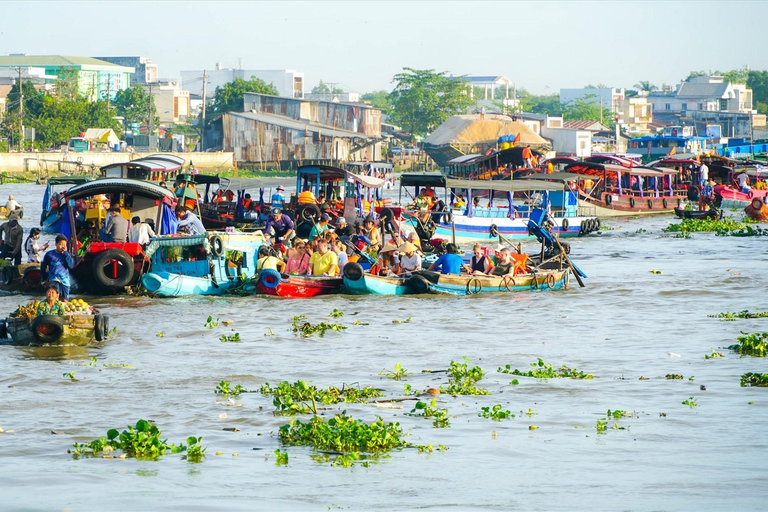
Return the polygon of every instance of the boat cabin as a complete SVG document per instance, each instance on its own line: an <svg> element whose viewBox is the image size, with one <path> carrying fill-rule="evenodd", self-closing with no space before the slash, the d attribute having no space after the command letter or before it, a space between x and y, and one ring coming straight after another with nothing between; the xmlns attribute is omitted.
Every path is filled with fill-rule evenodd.
<svg viewBox="0 0 768 512"><path fill-rule="evenodd" d="M385 180L372 176L355 174L347 170L325 165L307 165L298 168L296 183L296 195L291 197L290 208L298 214L307 205L327 204L330 210L337 216L344 216L350 223L355 219L366 215L385 205L385 201L382 196L382 190Z"/></svg>
<svg viewBox="0 0 768 512"><path fill-rule="evenodd" d="M122 178L153 181L173 181L182 170L185 163L184 159L175 155L163 154L156 154L126 162L116 163L101 167L101 173L103 177L110 178Z"/></svg>
<svg viewBox="0 0 768 512"><path fill-rule="evenodd" d="M605 193L612 196L649 197L658 197L659 194L672 196L684 193L681 181L681 173L677 169L641 167L643 166L627 167L613 164L589 162L579 162L566 167L565 172L587 176L590 180L583 180L579 182L585 195L600 199Z"/></svg>
<svg viewBox="0 0 768 512"><path fill-rule="evenodd" d="M465 155L449 160L446 166L442 171L447 177L459 179L475 179L479 180L508 178L512 175L518 177L529 173L530 169L526 167L522 154L524 147L515 147L488 154L477 154ZM543 157L543 153L532 149L532 153L539 158Z"/></svg>

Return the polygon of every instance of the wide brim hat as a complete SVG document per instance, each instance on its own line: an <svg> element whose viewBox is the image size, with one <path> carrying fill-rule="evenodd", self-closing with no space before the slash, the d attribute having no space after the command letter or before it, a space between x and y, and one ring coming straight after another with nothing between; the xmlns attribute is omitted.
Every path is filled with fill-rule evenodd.
<svg viewBox="0 0 768 512"><path fill-rule="evenodd" d="M404 253L416 252L417 248L415 245L410 242L406 241L397 248L398 251Z"/></svg>
<svg viewBox="0 0 768 512"><path fill-rule="evenodd" d="M388 242L379 252L380 253L390 252L397 251L398 247L393 244Z"/></svg>

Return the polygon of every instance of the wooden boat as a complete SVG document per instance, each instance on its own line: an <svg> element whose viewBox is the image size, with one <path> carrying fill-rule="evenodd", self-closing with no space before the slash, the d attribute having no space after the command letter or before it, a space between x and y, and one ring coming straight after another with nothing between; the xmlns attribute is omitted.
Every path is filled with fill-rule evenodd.
<svg viewBox="0 0 768 512"><path fill-rule="evenodd" d="M151 271L142 276L141 283L146 290L162 297L176 297L188 295L222 295L241 282L255 276L258 256L258 250L265 240L261 231L251 233L229 232L210 232L206 234L185 236L166 236L152 238L143 252L151 263Z"/></svg>
<svg viewBox="0 0 768 512"><path fill-rule="evenodd" d="M338 293L343 288L343 279L339 277L318 276L308 275L293 275L281 274L274 270L268 269L260 271L256 286L260 293L282 297L299 298L304 298L327 294Z"/></svg>
<svg viewBox="0 0 768 512"><path fill-rule="evenodd" d="M723 214L722 210L712 208L708 210L704 211L692 210L686 210L675 206L674 210L675 214L678 218L685 219L717 219L722 218Z"/></svg>
<svg viewBox="0 0 768 512"><path fill-rule="evenodd" d="M107 338L109 330L109 317L101 314L72 313L65 315L48 315L33 317L9 317L0 323L0 344L34 345L57 344L84 344L95 340L99 342Z"/></svg>
<svg viewBox="0 0 768 512"><path fill-rule="evenodd" d="M418 289L418 293L427 293L461 295L474 295L479 293L498 292L512 292L528 290L546 291L567 288L569 281L569 269L560 269L544 270L511 276L481 276L465 274L460 275L452 274L442 274L426 271L420 271L411 278L411 284Z"/></svg>
<svg viewBox="0 0 768 512"><path fill-rule="evenodd" d="M10 213L9 209L4 206L0 206L0 219L4 220L8 219ZM23 219L24 214L24 210L23 207L19 207L13 211L17 214L18 219Z"/></svg>
<svg viewBox="0 0 768 512"><path fill-rule="evenodd" d="M343 281L346 293L360 295L402 295L419 293L418 289L414 287L410 277L396 277L378 276L365 272L359 264L355 263L349 263L344 266L343 273Z"/></svg>
<svg viewBox="0 0 768 512"><path fill-rule="evenodd" d="M686 190L682 189L681 173L675 169L634 166L628 167L613 164L592 162L579 162L566 166L565 172L582 175L582 181L589 179L593 183L579 187L579 201L595 209L594 214L601 218L635 215L645 215L665 213L672 213L674 207L680 207L687 197Z"/></svg>
<svg viewBox="0 0 768 512"><path fill-rule="evenodd" d="M25 263L17 266L8 261L0 261L0 290L26 292L38 292L42 290L43 284L39 263Z"/></svg>

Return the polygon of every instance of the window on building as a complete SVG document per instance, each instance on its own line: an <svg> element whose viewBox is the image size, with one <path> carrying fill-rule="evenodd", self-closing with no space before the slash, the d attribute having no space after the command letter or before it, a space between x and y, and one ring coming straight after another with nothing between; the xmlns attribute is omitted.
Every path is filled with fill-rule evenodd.
<svg viewBox="0 0 768 512"><path fill-rule="evenodd" d="M728 110L728 100L726 99L720 99L719 104L720 102L720 109L721 111Z"/></svg>
<svg viewBox="0 0 768 512"><path fill-rule="evenodd" d="M684 103L682 105L682 109L683 111L687 111L688 109L688 105Z"/></svg>
<svg viewBox="0 0 768 512"><path fill-rule="evenodd" d="M704 103L699 103L698 106L698 110L702 110L704 109L703 104Z"/></svg>
<svg viewBox="0 0 768 512"><path fill-rule="evenodd" d="M300 77L294 77L293 86L294 84L293 90L294 88L294 97L297 98L303 98L303 79Z"/></svg>
<svg viewBox="0 0 768 512"><path fill-rule="evenodd" d="M666 105L665 103L665 110L671 110L671 105L667 103Z"/></svg>

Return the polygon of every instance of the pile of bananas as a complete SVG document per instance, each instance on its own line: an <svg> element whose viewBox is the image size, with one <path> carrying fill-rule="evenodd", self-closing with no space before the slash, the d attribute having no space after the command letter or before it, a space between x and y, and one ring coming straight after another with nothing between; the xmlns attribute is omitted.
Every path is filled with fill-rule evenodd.
<svg viewBox="0 0 768 512"><path fill-rule="evenodd" d="M33 301L25 306L20 305L17 309L11 316L19 318L23 317L30 318L35 318L40 301Z"/></svg>
<svg viewBox="0 0 768 512"><path fill-rule="evenodd" d="M90 312L90 305L81 299L74 299L65 304L65 308L64 306L65 313L86 312Z"/></svg>

